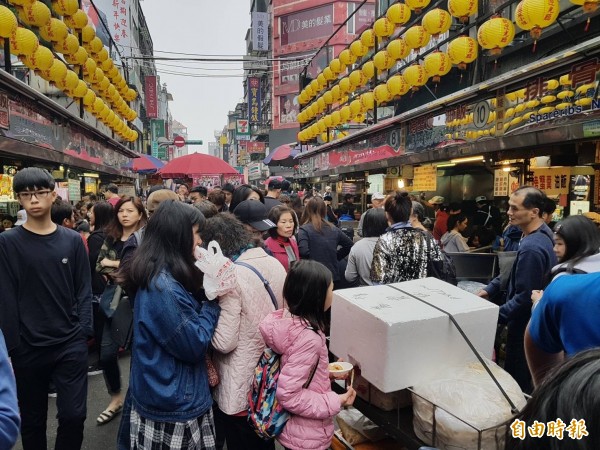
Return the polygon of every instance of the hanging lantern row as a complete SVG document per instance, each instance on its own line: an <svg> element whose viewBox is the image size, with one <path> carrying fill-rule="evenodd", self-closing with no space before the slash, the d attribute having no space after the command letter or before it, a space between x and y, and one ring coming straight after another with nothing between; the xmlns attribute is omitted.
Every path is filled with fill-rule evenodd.
<svg viewBox="0 0 600 450"><path fill-rule="evenodd" d="M68 63L77 66L84 66L84 81L79 79L77 73L55 57L51 50L41 45L36 35L29 29L18 26L17 18L10 9L0 5L0 37L9 39L11 53L18 56L24 64L73 98L91 99L93 97L101 97L112 106L114 118L104 123L126 140L136 140L138 135L113 111L116 111L127 120L132 121L138 116L127 104L124 98L129 101L136 99L137 93L128 87L126 82L110 58L100 39L95 36L95 31L88 23L87 15L79 9L77 0L57 0L52 3L53 10L60 14L73 13L63 17L63 21L51 17L50 9L41 1L11 0L21 21L28 25L37 27L41 37L51 43L54 49L63 54ZM79 39L69 32L68 26L82 32L83 47L79 45ZM96 72L93 76L85 71L93 66ZM98 66L107 69L106 77ZM86 81L92 85L91 90Z"/></svg>

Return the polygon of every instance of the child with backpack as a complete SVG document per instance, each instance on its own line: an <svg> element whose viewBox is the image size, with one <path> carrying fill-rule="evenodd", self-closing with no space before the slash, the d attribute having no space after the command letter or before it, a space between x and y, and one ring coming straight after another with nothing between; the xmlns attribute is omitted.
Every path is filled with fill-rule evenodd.
<svg viewBox="0 0 600 450"><path fill-rule="evenodd" d="M281 356L281 366L277 384L276 396L277 400L290 416L277 440L288 450L324 450L330 446L334 431L333 418L345 406L352 405L357 393L350 386L345 394L337 394L332 391L328 367L328 353L324 331L325 327L325 311L331 307L333 296L333 284L331 272L320 263L309 260L302 260L293 264L287 276L283 290L283 294L287 304L287 308L276 311L265 317L260 325L260 331L266 345Z"/></svg>

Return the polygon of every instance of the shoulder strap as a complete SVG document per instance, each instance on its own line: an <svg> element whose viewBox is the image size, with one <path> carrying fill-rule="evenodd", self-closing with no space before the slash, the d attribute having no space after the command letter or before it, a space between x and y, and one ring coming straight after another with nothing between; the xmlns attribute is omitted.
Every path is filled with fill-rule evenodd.
<svg viewBox="0 0 600 450"><path fill-rule="evenodd" d="M311 371L309 377L307 381L303 386L304 389L307 389L310 385L316 372L318 366L319 360L319 356L317 356L317 360L313 366L312 365Z"/></svg>
<svg viewBox="0 0 600 450"><path fill-rule="evenodd" d="M235 264L248 268L251 270L259 277L268 293L276 310L279 309L276 298L269 283L256 268L244 262L239 261L235 261Z"/></svg>

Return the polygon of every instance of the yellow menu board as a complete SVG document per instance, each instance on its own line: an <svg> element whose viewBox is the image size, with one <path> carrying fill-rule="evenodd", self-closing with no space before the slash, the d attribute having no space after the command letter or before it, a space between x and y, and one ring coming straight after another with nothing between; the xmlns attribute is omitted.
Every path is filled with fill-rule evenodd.
<svg viewBox="0 0 600 450"><path fill-rule="evenodd" d="M420 166L414 168L413 191L424 191L435 192L437 188L437 167L434 165L428 165L426 166Z"/></svg>

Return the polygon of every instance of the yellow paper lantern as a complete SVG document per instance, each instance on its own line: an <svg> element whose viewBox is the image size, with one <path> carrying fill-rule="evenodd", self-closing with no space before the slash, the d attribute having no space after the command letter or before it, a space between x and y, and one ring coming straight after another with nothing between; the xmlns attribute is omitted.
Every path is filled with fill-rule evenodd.
<svg viewBox="0 0 600 450"><path fill-rule="evenodd" d="M327 86L327 80L324 74L323 73L319 73L316 79L318 85L318 89L314 92L317 93Z"/></svg>
<svg viewBox="0 0 600 450"><path fill-rule="evenodd" d="M339 101L339 100L341 96L341 90L339 85L336 85L332 87L330 91L332 97L332 101L335 102Z"/></svg>
<svg viewBox="0 0 600 450"><path fill-rule="evenodd" d="M404 36L404 40L410 49L417 50L423 47L429 43L431 37L429 33L427 32L423 26L416 25L411 27L405 32Z"/></svg>
<svg viewBox="0 0 600 450"><path fill-rule="evenodd" d="M30 55L25 57L33 68L39 70L48 70L52 65L54 61L54 56L51 50L41 45L39 45L35 52Z"/></svg>
<svg viewBox="0 0 600 450"><path fill-rule="evenodd" d="M381 18L376 20L373 26L373 30L376 36L382 38L386 38L390 36L394 33L395 28L393 23L389 19L385 18Z"/></svg>
<svg viewBox="0 0 600 450"><path fill-rule="evenodd" d="M340 93L342 95L350 92L352 88L352 84L349 78L345 77L341 79L339 83Z"/></svg>
<svg viewBox="0 0 600 450"><path fill-rule="evenodd" d="M477 57L478 51L478 47L477 43L474 39L467 36L459 36L448 44L447 51L452 63L457 66L462 70L466 69L466 64L473 62Z"/></svg>
<svg viewBox="0 0 600 450"><path fill-rule="evenodd" d="M328 133L324 132L320 134L320 138L322 142L328 142Z"/></svg>
<svg viewBox="0 0 600 450"><path fill-rule="evenodd" d="M67 26L60 20L55 18L51 18L49 22L44 26L39 28L39 32L41 37L45 40L51 42L58 42L62 41L67 38L69 32Z"/></svg>
<svg viewBox="0 0 600 450"><path fill-rule="evenodd" d="M104 46L102 42L99 37L95 36L90 42L84 44L84 46L88 52L92 53L96 53L100 52L103 48Z"/></svg>
<svg viewBox="0 0 600 450"><path fill-rule="evenodd" d="M24 22L29 25L39 27L45 26L50 20L51 16L51 11L43 2L35 1L29 5L25 5L22 9L23 13L21 17Z"/></svg>
<svg viewBox="0 0 600 450"><path fill-rule="evenodd" d="M577 5L582 6L584 13L589 14L595 12L598 6L598 0L570 0L573 4ZM589 22L589 17L588 19L588 24Z"/></svg>
<svg viewBox="0 0 600 450"><path fill-rule="evenodd" d="M339 58L335 58L329 63L329 68L333 74L337 76L339 74L345 70L345 65L342 64Z"/></svg>
<svg viewBox="0 0 600 450"><path fill-rule="evenodd" d="M96 62L92 59L91 58L87 58L83 65L84 73L85 74L90 75L94 75L96 70L97 66Z"/></svg>
<svg viewBox="0 0 600 450"><path fill-rule="evenodd" d="M79 7L78 0L54 0L52 3L52 8L57 14L62 16L75 14Z"/></svg>
<svg viewBox="0 0 600 450"><path fill-rule="evenodd" d="M477 38L480 45L485 49L489 50L492 55L496 55L501 53L502 49L508 45L513 41L515 33L514 25L510 20L500 17L494 17L482 24L478 29Z"/></svg>
<svg viewBox="0 0 600 450"><path fill-rule="evenodd" d="M113 98L111 97L115 94L116 90L115 86L112 84L111 83L105 91L108 98ZM99 70L101 73L101 69L97 69L97 73ZM103 74L102 75L103 77Z"/></svg>
<svg viewBox="0 0 600 450"><path fill-rule="evenodd" d="M110 58L106 60L101 62L101 67L103 71L107 72L111 70L114 66L112 59L111 60Z"/></svg>
<svg viewBox="0 0 600 450"><path fill-rule="evenodd" d="M87 90L83 97L83 103L85 106L89 106L93 105L97 97L94 91L90 89L87 89Z"/></svg>
<svg viewBox="0 0 600 450"><path fill-rule="evenodd" d="M368 79L367 78L362 71L362 70L357 69L350 73L349 78L349 80L353 88L354 89L350 89L353 90L357 87L359 87L363 86L367 83Z"/></svg>
<svg viewBox="0 0 600 450"><path fill-rule="evenodd" d="M92 106L92 110L95 114L99 114L104 110L105 106L104 102L101 98L97 97L94 102Z"/></svg>
<svg viewBox="0 0 600 450"><path fill-rule="evenodd" d="M322 73L327 81L331 81L337 78L336 77L336 76L329 67L325 67L325 68Z"/></svg>
<svg viewBox="0 0 600 450"><path fill-rule="evenodd" d="M361 35L360 40L363 45L368 48L370 48L374 47L375 43L375 35L372 29L366 29Z"/></svg>
<svg viewBox="0 0 600 450"><path fill-rule="evenodd" d="M10 52L15 55L23 55L25 56L33 54L39 47L39 42L35 34L31 30L21 27L17 27L15 31L11 34L10 41Z"/></svg>
<svg viewBox="0 0 600 450"><path fill-rule="evenodd" d="M369 49L367 48L369 47L364 46L360 40L359 40L352 42L349 48L350 48L351 53L357 57L357 58L361 58L367 54Z"/></svg>
<svg viewBox="0 0 600 450"><path fill-rule="evenodd" d="M82 28L81 33L82 40L85 44L89 42L96 37L96 33L93 27L89 25L87 25Z"/></svg>
<svg viewBox="0 0 600 450"><path fill-rule="evenodd" d="M449 30L452 23L452 18L448 12L444 10L439 8L435 8L427 12L423 17L422 21L422 25L429 34L436 38L441 34L446 32Z"/></svg>
<svg viewBox="0 0 600 450"><path fill-rule="evenodd" d="M324 116L322 120L325 125L325 128L329 128L332 127L332 119L330 114L328 114Z"/></svg>
<svg viewBox="0 0 600 450"><path fill-rule="evenodd" d="M0 6L0 37L6 38L10 38L11 36L16 30L18 26L18 22L16 17L11 10L4 6Z"/></svg>
<svg viewBox="0 0 600 450"><path fill-rule="evenodd" d="M349 49L345 49L340 52L340 53L338 57L341 63L346 66L354 64L356 62L357 56L352 53Z"/></svg>
<svg viewBox="0 0 600 450"><path fill-rule="evenodd" d="M402 38L392 40L387 46L386 49L390 57L395 61L400 60L407 57L410 53L410 48Z"/></svg>
<svg viewBox="0 0 600 450"><path fill-rule="evenodd" d="M79 80L79 78L75 72L71 70L67 70L66 76L65 76L64 80L64 84L67 90L72 90L76 88L78 84Z"/></svg>
<svg viewBox="0 0 600 450"><path fill-rule="evenodd" d="M62 42L58 42L54 45L54 49L59 52L65 54L73 54L77 52L80 46L77 37L72 34L68 34L66 38Z"/></svg>
<svg viewBox="0 0 600 450"><path fill-rule="evenodd" d="M31 4L35 0L9 0L9 4L10 3L13 5L23 6Z"/></svg>
<svg viewBox="0 0 600 450"><path fill-rule="evenodd" d="M421 86L425 85L428 79L428 76L425 70L421 65L417 64L413 64L405 69L402 75L406 81L411 87L413 91L417 91Z"/></svg>
<svg viewBox="0 0 600 450"><path fill-rule="evenodd" d="M310 84L310 86L315 96L321 90L320 85L320 83L316 80L312 80Z"/></svg>
<svg viewBox="0 0 600 450"><path fill-rule="evenodd" d="M402 3L396 3L391 5L386 12L386 16L388 20L397 25L402 25L406 23L410 20L411 15L411 11L409 7Z"/></svg>
<svg viewBox="0 0 600 450"><path fill-rule="evenodd" d="M127 95L126 99L131 102L137 98L137 92L133 89L129 88L127 91Z"/></svg>
<svg viewBox="0 0 600 450"><path fill-rule="evenodd" d="M69 28L79 30L83 29L88 23L88 18L86 13L79 8L74 14L70 15L66 15L62 18L64 22Z"/></svg>
<svg viewBox="0 0 600 450"><path fill-rule="evenodd" d="M532 26L530 33L534 39L539 39L543 28L547 27L554 23L557 19L560 11L559 0L522 0L521 5L522 16L526 16L528 18L527 22Z"/></svg>
<svg viewBox="0 0 600 450"><path fill-rule="evenodd" d="M49 70L47 71L47 75L48 79L55 82L59 82L65 79L68 71L67 66L61 61L55 58L53 63Z"/></svg>
<svg viewBox="0 0 600 450"><path fill-rule="evenodd" d="M448 0L448 10L451 16L458 18L462 23L466 23L469 21L469 17L477 13L478 9L478 4L477 0Z"/></svg>
<svg viewBox="0 0 600 450"><path fill-rule="evenodd" d="M374 97L378 104L382 104L386 103L392 99L392 96L388 89L386 84L384 83L379 85L374 88L373 93Z"/></svg>
<svg viewBox="0 0 600 450"><path fill-rule="evenodd" d="M406 4L411 10L415 11L415 13L419 14L423 11L421 10L425 8L429 5L430 1L431 0L406 0Z"/></svg>
<svg viewBox="0 0 600 450"><path fill-rule="evenodd" d="M353 117L362 112L362 105L360 100L356 99L351 102L349 106L350 108L352 118Z"/></svg>
<svg viewBox="0 0 600 450"><path fill-rule="evenodd" d="M334 127L338 126L340 124L341 120L341 118L340 111L335 111L331 113L332 125Z"/></svg>
<svg viewBox="0 0 600 450"><path fill-rule="evenodd" d="M373 92L364 92L360 97L361 109L364 112L373 109L375 100Z"/></svg>
<svg viewBox="0 0 600 450"><path fill-rule="evenodd" d="M440 81L440 77L446 75L450 71L452 67L452 63L449 56L445 53L438 51L434 51L426 56L424 59L423 66L428 76L436 83Z"/></svg>
<svg viewBox="0 0 600 450"><path fill-rule="evenodd" d="M326 91L323 95L323 97L322 97L326 105L331 105L333 102L333 97L331 93L331 91Z"/></svg>
<svg viewBox="0 0 600 450"><path fill-rule="evenodd" d="M99 52L96 53L95 58L97 62L101 63L107 60L109 57L108 50L107 52L106 48L102 48Z"/></svg>
<svg viewBox="0 0 600 450"><path fill-rule="evenodd" d="M523 2L519 2L515 10L515 22L517 26L523 30L529 31L533 28L533 24L530 23L528 14L526 14L523 8Z"/></svg>
<svg viewBox="0 0 600 450"><path fill-rule="evenodd" d="M395 61L389 54L385 49L376 53L373 58L373 63L378 70L382 71L390 69L394 65Z"/></svg>
<svg viewBox="0 0 600 450"><path fill-rule="evenodd" d="M323 132L327 130L327 126L325 124L323 119L321 119L317 121L317 127L319 131L319 132Z"/></svg>
<svg viewBox="0 0 600 450"><path fill-rule="evenodd" d="M326 108L326 106L327 106L323 97L319 97L316 102L317 104L318 109L318 113L322 113Z"/></svg>
<svg viewBox="0 0 600 450"><path fill-rule="evenodd" d="M138 132L134 130L132 130L130 136L129 141L131 141L132 142L137 140L138 138Z"/></svg>
<svg viewBox="0 0 600 450"><path fill-rule="evenodd" d="M406 81L402 75L395 75L388 79L386 84L391 96L395 97L396 96L401 96L407 93L410 89L410 85Z"/></svg>
<svg viewBox="0 0 600 450"><path fill-rule="evenodd" d="M68 54L64 54L65 58L69 64L78 65L82 65L86 62L88 58L88 54L86 50L82 47L80 46L76 52L70 55Z"/></svg>
<svg viewBox="0 0 600 450"><path fill-rule="evenodd" d="M349 107L348 105L341 108L340 111L341 122L344 123L348 122L350 119L351 115L351 111L350 106Z"/></svg>
<svg viewBox="0 0 600 450"><path fill-rule="evenodd" d="M369 61L364 64L363 65L361 70L367 80L367 81L375 76L375 66L373 61Z"/></svg>

